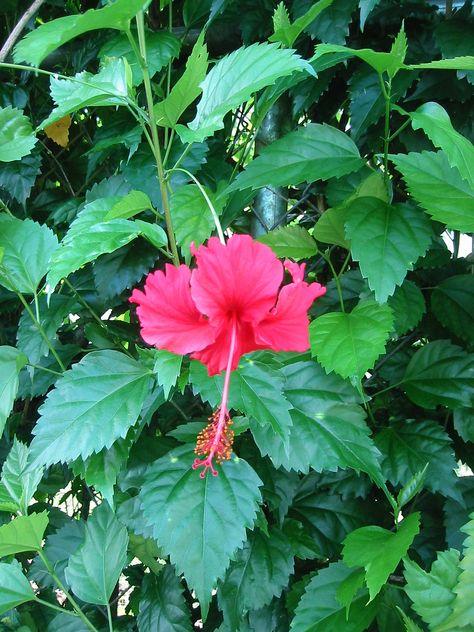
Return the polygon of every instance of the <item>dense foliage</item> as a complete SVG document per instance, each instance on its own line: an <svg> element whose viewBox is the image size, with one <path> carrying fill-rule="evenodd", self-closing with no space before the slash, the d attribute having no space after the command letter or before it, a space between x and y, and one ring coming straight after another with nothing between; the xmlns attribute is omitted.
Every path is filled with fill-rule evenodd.
<svg viewBox="0 0 474 632"><path fill-rule="evenodd" d="M469 632L474 623L474 457L474 281L469 234L474 232L474 20L471 3L394 0L122 0L112 2L45 0L0 65L0 431L0 629L37 632L130 631L350 632ZM310 310L310 350L304 354L261 350L244 356L230 378L229 404L235 436L232 457L202 479L192 468L196 438L220 400L224 375L209 376L203 363L145 345L130 295L150 270L182 262L195 266L189 244L204 244L221 227L227 234L251 234L281 258L306 263L306 280L328 287ZM3 0L0 9L3 43L29 6L27 1Z"/></svg>

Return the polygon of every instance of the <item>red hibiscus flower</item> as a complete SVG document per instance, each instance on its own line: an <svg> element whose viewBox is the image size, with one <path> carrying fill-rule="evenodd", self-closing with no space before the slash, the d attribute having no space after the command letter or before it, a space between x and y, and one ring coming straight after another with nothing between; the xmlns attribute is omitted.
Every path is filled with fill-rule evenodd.
<svg viewBox="0 0 474 632"><path fill-rule="evenodd" d="M137 311L143 339L151 345L179 354L191 353L191 357L205 363L211 376L226 370L221 405L211 418L211 422L198 436L196 454L206 456L205 460L195 459L194 469L203 466L202 478L209 468L213 475L218 475L212 464L213 458L218 463L230 457L233 435L227 407L228 391L231 371L236 369L240 358L243 354L260 349L271 349L275 351L306 351L309 347L307 311L315 299L325 294L326 289L318 283L307 283L303 280L305 264L299 265L290 261L280 262L269 248L246 235L234 235L223 245L215 236L209 239L207 245L191 249L198 266L192 270L186 265L174 266L167 264L164 272L158 271L148 274L143 293L135 288L129 301L138 305ZM284 268L290 273L293 282L280 288L283 280Z"/></svg>

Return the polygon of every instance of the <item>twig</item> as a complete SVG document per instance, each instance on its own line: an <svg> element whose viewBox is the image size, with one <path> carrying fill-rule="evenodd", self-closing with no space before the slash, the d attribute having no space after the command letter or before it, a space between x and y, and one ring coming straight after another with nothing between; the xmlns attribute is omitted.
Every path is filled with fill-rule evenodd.
<svg viewBox="0 0 474 632"><path fill-rule="evenodd" d="M28 10L24 13L8 37L0 51L0 62L3 62L20 35L29 20L39 9L45 0L35 0Z"/></svg>

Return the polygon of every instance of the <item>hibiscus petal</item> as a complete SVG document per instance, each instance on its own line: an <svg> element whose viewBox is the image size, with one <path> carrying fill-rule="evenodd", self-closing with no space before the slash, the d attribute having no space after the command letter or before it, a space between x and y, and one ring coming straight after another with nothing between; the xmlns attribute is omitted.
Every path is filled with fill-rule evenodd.
<svg viewBox="0 0 474 632"><path fill-rule="evenodd" d="M193 353L191 357L200 361L207 366L209 376L215 375L226 369L229 357L229 352L231 344L232 330L232 318L228 318L221 322L220 330L214 342L204 349ZM237 322L236 343L232 361L231 370L237 369L240 358L243 354L263 348L255 340L253 328L249 323L241 322Z"/></svg>
<svg viewBox="0 0 474 632"><path fill-rule="evenodd" d="M183 264L177 268L167 263L165 273L158 271L149 274L145 283L144 292L134 289L129 302L138 304L137 313L141 326L141 335L146 342L160 349L165 349L173 353L182 354L200 350L212 343L216 336L216 331L197 309L191 297L190 284L191 270Z"/></svg>
<svg viewBox="0 0 474 632"><path fill-rule="evenodd" d="M255 327L255 338L257 343L267 348L271 348L275 351L290 351L303 352L309 348L308 320L307 311L315 299L325 294L326 288L317 283L308 283L300 281L283 287L280 292L276 306L266 318Z"/></svg>
<svg viewBox="0 0 474 632"><path fill-rule="evenodd" d="M192 253L196 255L197 267L193 272L191 279L191 291L193 299L200 312L207 315L211 321L226 318L229 313L234 313L238 320L257 323L264 318L276 302L278 289L283 279L283 267L270 248L253 240L249 235L233 235L224 246L215 236L209 239L207 246L201 246Z"/></svg>

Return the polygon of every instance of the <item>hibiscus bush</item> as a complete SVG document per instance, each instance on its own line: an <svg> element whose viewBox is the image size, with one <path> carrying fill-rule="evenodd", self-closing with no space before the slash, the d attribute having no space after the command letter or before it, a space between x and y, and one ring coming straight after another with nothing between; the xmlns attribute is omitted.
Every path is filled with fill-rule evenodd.
<svg viewBox="0 0 474 632"><path fill-rule="evenodd" d="M474 623L474 284L471 235L474 231L474 21L471 2L415 0L131 0L3 1L1 6L0 109L0 630L31 632L189 632L194 629L224 632L470 632Z"/></svg>

